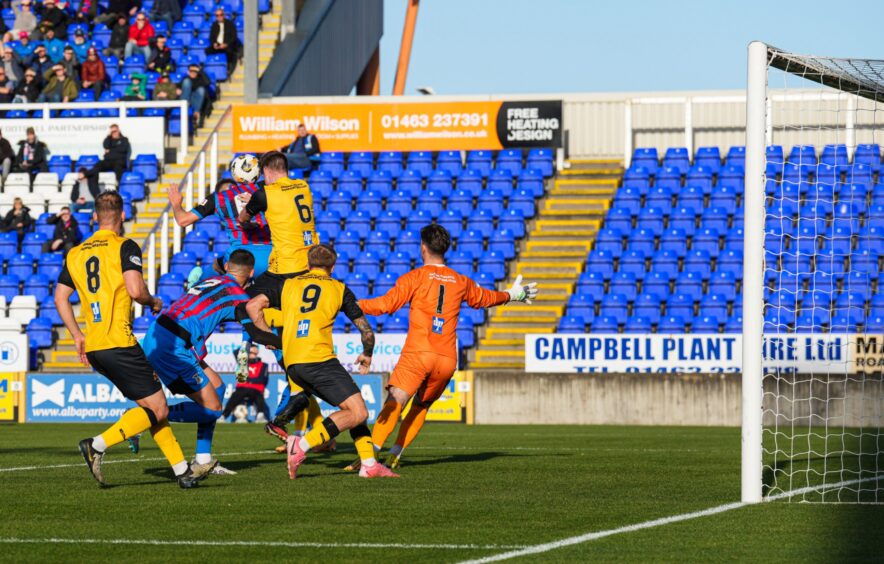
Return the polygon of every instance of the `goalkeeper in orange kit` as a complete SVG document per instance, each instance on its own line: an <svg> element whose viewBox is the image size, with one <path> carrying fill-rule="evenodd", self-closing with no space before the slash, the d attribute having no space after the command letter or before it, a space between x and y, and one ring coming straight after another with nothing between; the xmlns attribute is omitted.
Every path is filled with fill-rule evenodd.
<svg viewBox="0 0 884 564"><path fill-rule="evenodd" d="M423 425L429 408L444 392L457 367L456 330L462 301L474 308L485 308L515 301L530 303L538 292L534 283L521 285L521 275L507 291L484 290L472 280L445 266L443 257L452 243L446 228L432 223L421 230L421 255L424 265L401 276L394 287L383 296L359 301L359 305L366 315L380 315L394 312L410 303L409 331L399 360L391 375L387 388L388 396L373 428L372 441L376 450L380 451L397 424L403 407L414 397L411 407L400 428L396 443L390 450L386 463L391 468L398 467L401 453L415 438ZM346 468L353 471L359 468L358 460Z"/></svg>

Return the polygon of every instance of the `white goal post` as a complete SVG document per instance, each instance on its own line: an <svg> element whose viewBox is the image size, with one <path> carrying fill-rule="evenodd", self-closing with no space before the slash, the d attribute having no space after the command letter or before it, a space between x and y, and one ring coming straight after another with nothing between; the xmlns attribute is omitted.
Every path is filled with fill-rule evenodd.
<svg viewBox="0 0 884 564"><path fill-rule="evenodd" d="M755 41L748 46L744 207L742 370L741 498L746 504L775 499L819 502L884 503L884 273L884 171L879 144L884 133L884 61L797 55Z"/></svg>

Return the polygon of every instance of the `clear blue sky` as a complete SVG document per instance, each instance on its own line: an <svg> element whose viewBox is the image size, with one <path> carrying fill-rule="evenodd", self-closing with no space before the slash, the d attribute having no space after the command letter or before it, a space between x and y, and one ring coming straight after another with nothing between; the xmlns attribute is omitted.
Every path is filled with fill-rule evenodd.
<svg viewBox="0 0 884 564"><path fill-rule="evenodd" d="M779 2L775 0L630 0L421 0L405 94L415 94L418 86L432 86L438 94L652 91L744 88L745 84L745 59L747 43L755 38L792 52L845 57L884 58L881 37L884 4L879 0L802 0L798 2ZM407 0L385 0L385 31L381 46L381 94L389 94L393 85Z"/></svg>

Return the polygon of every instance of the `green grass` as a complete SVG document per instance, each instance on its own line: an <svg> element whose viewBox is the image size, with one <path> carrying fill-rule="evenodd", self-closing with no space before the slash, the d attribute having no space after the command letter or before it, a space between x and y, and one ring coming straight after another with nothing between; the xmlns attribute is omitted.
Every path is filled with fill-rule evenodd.
<svg viewBox="0 0 884 564"><path fill-rule="evenodd" d="M1 538L138 539L142 540L491 545L533 545L729 503L739 499L739 429L722 428L669 428L562 426L482 426L430 425L405 456L401 480L362 480L340 469L355 456L347 438L334 455L311 455L294 482L288 480L283 457L268 450L277 445L255 425L224 425L216 432L216 450L224 465L239 472L238 476L212 476L197 490L182 491L169 479L170 471L152 441L144 438L142 453L133 457L122 444L111 451L105 461L135 461L105 465L103 474L112 486L100 490L88 474L75 447L78 440L102 429L97 425L8 425L0 428L0 469L36 465L35 470L0 472L3 491L0 519ZM525 561L615 560L620 561L751 560L820 562L879 559L884 550L884 506L805 504L776 502L741 508L726 513L614 536L521 559ZM234 561L259 560L325 562L336 561L453 562L505 552L506 548L366 548L109 544L0 543L0 561ZM176 433L188 453L193 451L194 426L175 425Z"/></svg>

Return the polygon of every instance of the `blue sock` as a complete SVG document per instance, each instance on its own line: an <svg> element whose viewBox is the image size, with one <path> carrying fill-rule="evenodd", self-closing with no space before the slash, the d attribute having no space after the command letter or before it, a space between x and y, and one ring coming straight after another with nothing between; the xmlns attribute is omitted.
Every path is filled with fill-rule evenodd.
<svg viewBox="0 0 884 564"><path fill-rule="evenodd" d="M210 421L214 421L221 415L220 411L211 410L207 409L191 400L187 400L169 405L169 420L175 422L206 423Z"/></svg>
<svg viewBox="0 0 884 564"><path fill-rule="evenodd" d="M290 388L286 383L284 391L274 416L274 418L278 417L288 403L291 393Z"/></svg>
<svg viewBox="0 0 884 564"><path fill-rule="evenodd" d="M197 430L196 455L204 454L206 455L210 455L214 431L217 422L214 419L210 422L204 422L198 423Z"/></svg>

